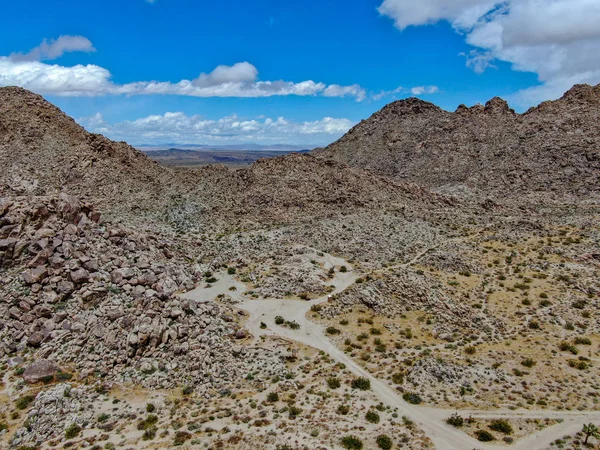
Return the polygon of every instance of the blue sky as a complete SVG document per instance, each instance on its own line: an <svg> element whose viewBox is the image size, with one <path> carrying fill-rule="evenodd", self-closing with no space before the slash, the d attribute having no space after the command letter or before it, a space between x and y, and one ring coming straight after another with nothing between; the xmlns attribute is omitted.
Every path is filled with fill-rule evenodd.
<svg viewBox="0 0 600 450"><path fill-rule="evenodd" d="M322 145L333 141L355 124L393 100L415 95L453 111L461 102L470 105L500 95L519 111L543 100L556 98L576 82L600 83L600 3L596 0L455 0L450 4L444 0L385 0L284 2L271 0L242 1L142 0L64 1L27 0L3 5L0 32L0 85L16 84L40 93L90 129L133 144L170 142L216 144L253 142Z"/></svg>

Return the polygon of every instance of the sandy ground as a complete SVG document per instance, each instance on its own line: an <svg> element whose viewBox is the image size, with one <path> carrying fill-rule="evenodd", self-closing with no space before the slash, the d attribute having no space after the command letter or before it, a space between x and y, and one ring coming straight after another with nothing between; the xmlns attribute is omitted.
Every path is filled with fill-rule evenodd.
<svg viewBox="0 0 600 450"><path fill-rule="evenodd" d="M397 408L399 414L408 416L425 432L438 449L458 450L471 449L498 448L501 444L491 444L480 442L458 429L446 424L444 420L456 411L437 408L415 406L405 402L393 388L386 383L376 378L340 350L327 338L323 326L310 321L306 316L312 306L328 301L328 295L308 301L284 299L248 299L242 294L247 290L247 286L225 272L214 274L219 279L210 288L200 287L183 295L187 298L201 302L212 301L220 294L224 294L239 302L239 307L248 312L250 316L245 326L256 339L263 335L278 336L303 343L326 352L334 359L342 363L357 376L368 378L371 382L371 389L384 404ZM482 418L546 418L563 419L562 423L548 427L516 442L510 448L522 450L528 450L545 448L553 441L567 434L580 431L584 423L600 421L600 412L594 411L567 412L563 411L493 410L488 411L460 410L460 415ZM360 276L347 261L325 253L321 261L326 269L336 267L335 276L327 282L336 289L329 295L341 292L354 283ZM296 321L301 327L296 330L275 324L275 316L281 316L287 320ZM431 249L427 249L402 265L414 264ZM340 266L346 266L348 270L345 274L338 270ZM266 327L261 328L261 323L265 323ZM232 286L237 290L231 291Z"/></svg>

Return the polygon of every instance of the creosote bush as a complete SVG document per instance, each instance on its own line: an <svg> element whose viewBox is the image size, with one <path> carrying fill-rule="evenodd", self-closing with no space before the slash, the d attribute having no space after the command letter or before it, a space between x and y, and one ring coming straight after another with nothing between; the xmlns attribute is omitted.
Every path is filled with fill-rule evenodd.
<svg viewBox="0 0 600 450"><path fill-rule="evenodd" d="M393 444L392 440L389 436L385 435L380 435L376 438L376 442L379 448L383 450L389 450L392 448Z"/></svg>
<svg viewBox="0 0 600 450"><path fill-rule="evenodd" d="M369 390L371 386L370 380L366 378L362 377L361 377L354 379L351 384L351 387L354 389L365 390Z"/></svg>
<svg viewBox="0 0 600 450"><path fill-rule="evenodd" d="M406 402L417 405L418 404L422 403L422 399L421 398L417 393L407 392L403 394L403 398Z"/></svg>
<svg viewBox="0 0 600 450"><path fill-rule="evenodd" d="M495 440L495 437L489 432L485 430L477 430L476 432L475 430L475 435L478 440L482 442L490 442Z"/></svg>
<svg viewBox="0 0 600 450"><path fill-rule="evenodd" d="M363 448L363 444L361 440L355 436L351 435L347 435L349 436L346 436L341 439L341 446L348 450L360 450Z"/></svg>

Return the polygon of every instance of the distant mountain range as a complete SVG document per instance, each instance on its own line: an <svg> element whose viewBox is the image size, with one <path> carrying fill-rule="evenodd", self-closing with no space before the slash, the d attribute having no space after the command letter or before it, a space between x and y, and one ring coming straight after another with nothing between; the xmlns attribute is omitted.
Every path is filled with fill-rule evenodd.
<svg viewBox="0 0 600 450"><path fill-rule="evenodd" d="M167 143L163 144L144 144L136 145L133 147L145 152L176 149L195 150L226 151L296 151L309 150L313 148L312 146L308 146L285 144L273 144L269 145L265 144L256 144L252 143L242 144L222 145L190 144Z"/></svg>

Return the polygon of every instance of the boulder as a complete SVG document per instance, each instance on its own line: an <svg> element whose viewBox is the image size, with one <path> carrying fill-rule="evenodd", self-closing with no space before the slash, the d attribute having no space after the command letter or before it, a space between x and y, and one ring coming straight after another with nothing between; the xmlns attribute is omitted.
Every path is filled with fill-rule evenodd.
<svg viewBox="0 0 600 450"><path fill-rule="evenodd" d="M23 374L23 378L26 382L31 383L37 383L43 380L56 374L58 370L58 366L54 362L44 359L39 359L26 368Z"/></svg>

